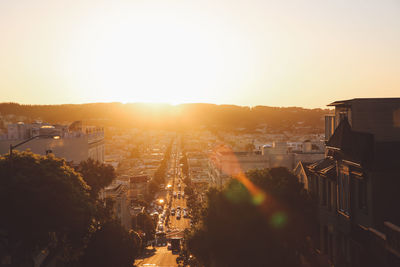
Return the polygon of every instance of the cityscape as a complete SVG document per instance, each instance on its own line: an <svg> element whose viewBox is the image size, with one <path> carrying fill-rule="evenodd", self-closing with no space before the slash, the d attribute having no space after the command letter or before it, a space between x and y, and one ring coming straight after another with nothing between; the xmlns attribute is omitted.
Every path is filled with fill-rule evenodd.
<svg viewBox="0 0 400 267"><path fill-rule="evenodd" d="M0 266L11 267L185 267L366 267L400 267L400 65L400 4L395 1L336 2L302 1L206 1L198 3L172 0L160 1L57 1L41 0L34 4L26 0L19 2L7 1L0 3L0 22L0 29L6 29L0 51L4 58L0 69Z"/></svg>

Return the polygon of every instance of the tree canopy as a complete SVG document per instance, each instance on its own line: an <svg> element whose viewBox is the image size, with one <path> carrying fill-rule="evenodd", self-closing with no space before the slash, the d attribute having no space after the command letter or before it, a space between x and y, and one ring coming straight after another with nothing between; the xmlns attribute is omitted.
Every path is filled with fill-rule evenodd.
<svg viewBox="0 0 400 267"><path fill-rule="evenodd" d="M153 240L154 238L155 230L156 225L153 219L149 214L145 213L140 213L136 216L132 216L132 227L134 230L143 232L145 237L143 241L147 242L149 240Z"/></svg>
<svg viewBox="0 0 400 267"><path fill-rule="evenodd" d="M92 190L85 182L80 174L66 164L64 160L55 158L52 154L45 156L37 155L30 152L19 152L15 151L11 159L9 155L0 157L0 210L2 217L0 224L1 241L0 246L0 258L6 256L11 258L11 266L33 266L33 259L42 251L48 252L41 266L131 266L138 251L138 239L135 233L128 233L113 217L111 209L112 203L108 205L90 195ZM90 162L94 167L88 168L95 173L101 170L110 171L107 167L97 163ZM104 186L107 182L95 184L100 188ZM101 260L105 265L98 264L97 260Z"/></svg>
<svg viewBox="0 0 400 267"><path fill-rule="evenodd" d="M275 168L271 169L248 171L246 186L234 178L223 190L211 189L207 195L207 204L202 213L200 223L187 235L189 251L194 254L199 261L206 266L300 266L299 254L304 252L307 236L311 235L311 230L314 226L316 212L311 197L303 190L296 177L284 168ZM258 190L261 194L251 194Z"/></svg>
<svg viewBox="0 0 400 267"><path fill-rule="evenodd" d="M131 267L139 250L141 240L134 231L127 232L118 222L113 220L104 224L91 238L85 251L85 253L79 263L79 266L86 267L88 266L105 267L113 266L118 267Z"/></svg>
<svg viewBox="0 0 400 267"><path fill-rule="evenodd" d="M77 171L81 173L82 176L85 181L91 188L90 193L93 198L97 198L99 191L107 186L111 184L111 183L115 178L116 174L114 168L110 165L104 164L90 158L85 161L82 161L77 168Z"/></svg>
<svg viewBox="0 0 400 267"><path fill-rule="evenodd" d="M15 266L22 262L30 259L34 253L41 249L48 248L68 248L69 252L81 246L82 237L84 237L92 223L92 218L95 212L95 208L89 197L89 188L80 175L67 165L64 160L58 159L51 155L47 156L42 156L27 152L14 152L12 159L8 156L0 158L0 211L2 215L0 222L0 229L6 232L8 243L8 250Z"/></svg>

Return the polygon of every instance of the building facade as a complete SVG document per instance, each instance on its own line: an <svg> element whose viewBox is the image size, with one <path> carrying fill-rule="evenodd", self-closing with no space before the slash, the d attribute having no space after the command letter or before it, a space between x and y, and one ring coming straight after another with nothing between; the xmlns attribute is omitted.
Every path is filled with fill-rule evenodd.
<svg viewBox="0 0 400 267"><path fill-rule="evenodd" d="M0 140L0 154L5 154L9 152L10 145L15 145L20 143L29 138L38 137L20 146L16 149L21 151L29 149L34 153L44 155L52 152L56 157L63 158L68 162L75 164L79 164L80 162L91 158L100 162L104 162L104 132L103 128L91 127L82 127L80 122L73 123L69 126L65 125L51 125L47 123L38 122L30 124L25 124L21 122L14 124L8 124L7 140ZM52 136L57 136L57 139L52 138Z"/></svg>
<svg viewBox="0 0 400 267"><path fill-rule="evenodd" d="M322 255L326 255L333 266L400 266L400 227L400 213L397 206L400 202L400 126L399 122L400 98L389 99L355 99L335 102L329 105L335 107L335 117L331 116L325 120L328 134L326 145L325 158L311 164L298 166L295 171L307 190L317 197L319 209L319 223L320 227L319 236L316 241L316 246Z"/></svg>

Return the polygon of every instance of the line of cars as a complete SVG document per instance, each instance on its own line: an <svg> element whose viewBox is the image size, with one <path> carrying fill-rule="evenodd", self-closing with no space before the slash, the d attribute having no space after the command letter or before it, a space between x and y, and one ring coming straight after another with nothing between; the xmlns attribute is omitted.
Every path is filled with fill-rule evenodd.
<svg viewBox="0 0 400 267"><path fill-rule="evenodd" d="M183 191L182 192L178 191L179 192L174 191L173 194L173 196L176 200L176 198L181 199L182 198L183 199L185 195Z"/></svg>
<svg viewBox="0 0 400 267"><path fill-rule="evenodd" d="M181 216L185 217L183 218L188 218L188 213L187 208L183 208L183 209L179 206L177 206L176 211L173 207L171 210L171 215L174 216L176 215L176 219L178 220L181 219Z"/></svg>

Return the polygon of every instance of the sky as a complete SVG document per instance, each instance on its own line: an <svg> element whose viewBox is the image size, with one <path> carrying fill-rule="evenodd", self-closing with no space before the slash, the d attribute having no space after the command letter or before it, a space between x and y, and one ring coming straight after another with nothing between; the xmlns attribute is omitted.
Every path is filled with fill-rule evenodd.
<svg viewBox="0 0 400 267"><path fill-rule="evenodd" d="M207 103L243 105L296 106L311 108L320 108L334 101L362 97L400 97L400 1L338 0L333 1L307 0L280 1L254 0L115 0L111 1L95 0L62 1L52 0L0 0L0 102L16 102L26 104L51 104L105 102L160 102L173 104L188 103Z"/></svg>

